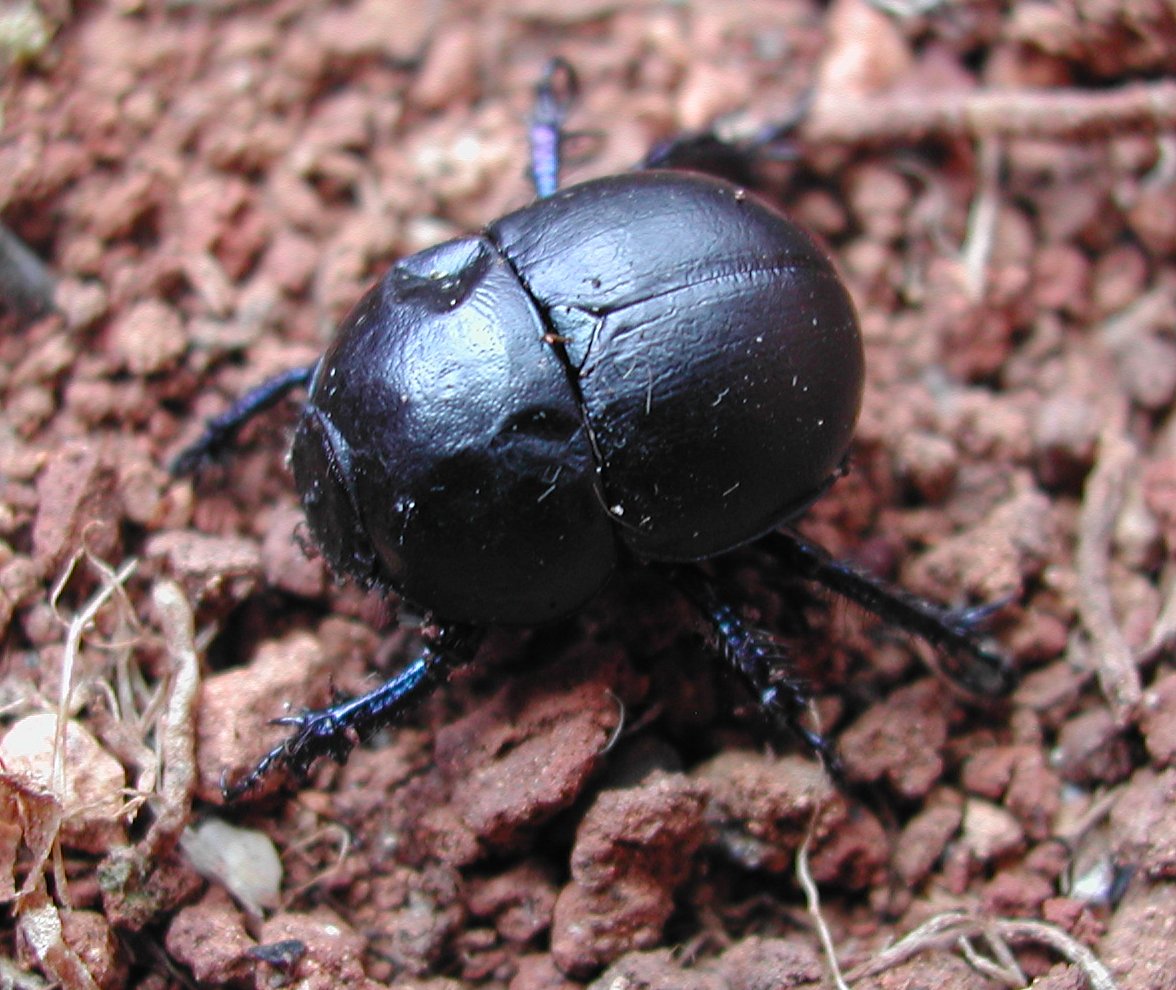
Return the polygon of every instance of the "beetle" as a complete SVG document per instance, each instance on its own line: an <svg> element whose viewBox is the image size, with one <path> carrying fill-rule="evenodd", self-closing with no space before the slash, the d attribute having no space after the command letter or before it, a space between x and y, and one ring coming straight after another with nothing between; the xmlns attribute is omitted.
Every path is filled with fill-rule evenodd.
<svg viewBox="0 0 1176 990"><path fill-rule="evenodd" d="M472 657L487 625L547 622L573 612L594 595L616 567L638 561L662 566L708 620L718 646L767 712L800 735L833 771L838 761L826 739L800 725L807 699L770 636L747 625L696 563L759 539L791 570L888 618L958 658L955 678L980 694L1006 691L1012 681L1006 658L981 644L975 628L988 609L946 610L866 575L783 526L797 518L843 472L861 403L864 375L863 347L854 306L831 261L808 233L738 185L700 172L743 163L747 150L704 136L661 148L645 169L558 188L564 120L576 91L571 67L556 59L539 85L531 131L531 172L538 199L481 230L402 259L354 306L320 360L265 383L207 425L204 435L179 456L173 470L185 474L227 445L243 423L297 387L307 389L289 457L312 539L334 572L411 603L429 617L420 654L393 679L359 698L278 719L296 730L225 794L239 797L280 764L302 776L320 754L343 760L356 742L395 720L455 666Z"/></svg>

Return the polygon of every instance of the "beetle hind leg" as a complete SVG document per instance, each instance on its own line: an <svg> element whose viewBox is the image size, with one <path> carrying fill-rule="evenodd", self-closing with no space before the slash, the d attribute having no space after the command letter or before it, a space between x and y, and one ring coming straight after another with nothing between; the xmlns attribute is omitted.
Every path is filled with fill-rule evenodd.
<svg viewBox="0 0 1176 990"><path fill-rule="evenodd" d="M296 731L268 753L240 779L234 782L222 781L222 793L227 801L233 801L252 791L273 771L283 768L301 782L316 759L326 755L341 764L356 745L396 721L417 704L441 682L453 668L471 660L482 639L483 631L478 627L445 625L426 632L424 645L417 657L392 678L366 694L319 709L277 718L275 723L293 726Z"/></svg>
<svg viewBox="0 0 1176 990"><path fill-rule="evenodd" d="M699 609L708 620L719 651L741 678L773 725L800 739L821 762L834 781L844 784L842 764L830 740L806 724L811 698L805 680L796 675L785 644L778 638L745 622L735 609L723 600L709 578L696 567L684 567L674 571L673 582Z"/></svg>
<svg viewBox="0 0 1176 990"><path fill-rule="evenodd" d="M972 608L952 609L934 603L864 572L847 562L834 559L821 547L788 530L780 530L767 535L761 542L802 578L817 583L906 631L922 638L938 651L943 673L960 688L976 696L999 696L1007 694L1015 684L1015 672L1007 657L984 644L981 631L986 620L1006 603L999 602Z"/></svg>

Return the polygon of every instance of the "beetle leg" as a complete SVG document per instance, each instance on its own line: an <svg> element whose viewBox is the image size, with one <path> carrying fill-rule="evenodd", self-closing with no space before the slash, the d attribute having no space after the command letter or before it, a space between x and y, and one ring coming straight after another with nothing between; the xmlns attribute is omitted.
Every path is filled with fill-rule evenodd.
<svg viewBox="0 0 1176 990"><path fill-rule="evenodd" d="M756 154L754 149L745 145L724 140L710 130L683 134L656 144L645 157L639 167L645 169L662 169L695 172L724 179L740 186L754 187L758 184L755 169Z"/></svg>
<svg viewBox="0 0 1176 990"><path fill-rule="evenodd" d="M295 389L308 386L318 363L305 367L291 369L267 380L244 395L224 412L206 421L204 432L197 440L182 450L171 463L170 470L173 475L181 476L193 473L206 463L217 458L233 443L239 430L252 418L270 408Z"/></svg>
<svg viewBox="0 0 1176 990"><path fill-rule="evenodd" d="M564 134L563 125L578 93L578 80L571 65L564 59L557 57L550 60L535 92L535 102L529 128L530 152L530 175L538 198L548 197L558 189Z"/></svg>
<svg viewBox="0 0 1176 990"><path fill-rule="evenodd" d="M748 625L735 610L722 599L708 576L696 567L683 567L673 571L673 580L678 587L704 614L711 626L719 651L750 689L761 708L775 724L801 739L818 758L832 778L841 786L844 780L842 764L831 742L826 737L804 725L804 717L808 714L810 697L805 682L790 670L791 662L784 644L767 632Z"/></svg>
<svg viewBox="0 0 1176 990"><path fill-rule="evenodd" d="M780 530L765 537L762 542L800 576L817 583L850 600L887 621L922 638L939 651L943 659L943 671L951 680L970 693L990 696L1007 694L1015 684L1015 673L1006 656L985 646L978 635L978 628L989 615L1003 604L953 610L929 601L863 572L847 562L835 560L821 547L788 530Z"/></svg>
<svg viewBox="0 0 1176 990"><path fill-rule="evenodd" d="M748 138L729 140L719 136L714 130L693 131L671 137L654 145L639 165L642 169L666 169L696 172L724 179L737 185L755 187L759 185L758 164L768 161L789 161L799 157L800 153L791 137L808 114L811 104L811 94L805 94L785 120L761 127L758 132Z"/></svg>
<svg viewBox="0 0 1176 990"><path fill-rule="evenodd" d="M295 726L296 731L262 758L244 777L232 784L222 780L222 792L227 802L235 800L252 790L276 768L284 768L299 780L304 779L312 763L321 756L328 756L340 763L344 762L356 744L396 721L428 694L451 670L473 658L483 635L482 628L448 624L426 632L424 645L418 656L392 678L367 694L323 708L275 719L278 724Z"/></svg>

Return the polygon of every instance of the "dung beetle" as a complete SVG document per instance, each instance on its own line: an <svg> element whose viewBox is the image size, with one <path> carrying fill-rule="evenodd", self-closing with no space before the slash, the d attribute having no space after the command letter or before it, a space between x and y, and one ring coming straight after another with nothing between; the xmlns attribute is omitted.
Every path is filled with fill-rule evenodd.
<svg viewBox="0 0 1176 990"><path fill-rule="evenodd" d="M395 719L453 667L473 656L487 624L538 624L568 614L588 600L621 563L660 564L707 618L719 647L768 714L803 737L832 769L837 761L825 739L800 725L807 698L770 635L748 627L695 562L760 539L789 569L886 617L959 658L955 677L976 692L1003 692L1011 680L1004 658L980 645L973 629L986 610L950 611L864 575L783 526L818 498L842 472L863 396L863 347L852 301L829 259L804 230L732 183L699 173L708 162L739 163L743 149L707 138L661 149L645 169L557 188L564 119L576 89L567 63L555 60L539 86L531 131L531 171L538 199L483 229L402 259L356 304L320 361L267 382L214 420L173 466L181 474L227 446L243 423L296 387L309 389L294 435L290 461L312 539L335 572L411 603L429 618L423 650L399 675L365 696L279 720L297 730L225 794L242 795L278 764L302 775L320 754L343 760L354 744Z"/></svg>

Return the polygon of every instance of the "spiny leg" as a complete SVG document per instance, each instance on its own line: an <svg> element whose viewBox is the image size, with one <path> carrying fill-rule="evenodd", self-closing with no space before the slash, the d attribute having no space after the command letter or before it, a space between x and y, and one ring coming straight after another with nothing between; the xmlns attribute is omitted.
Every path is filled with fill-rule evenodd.
<svg viewBox="0 0 1176 990"><path fill-rule="evenodd" d="M806 727L803 720L808 711L810 698L805 683L792 672L790 659L782 644L770 634L747 624L733 607L722 599L710 578L696 567L685 566L672 571L673 582L699 608L710 624L720 652L742 678L764 711L777 726L800 738L820 760L831 777L840 785L844 782L843 767L831 742L821 734Z"/></svg>
<svg viewBox="0 0 1176 990"><path fill-rule="evenodd" d="M418 656L392 678L372 691L353 699L342 701L325 708L282 717L274 723L293 726L296 731L262 758L244 777L232 784L221 782L225 800L234 801L254 788L276 768L284 768L300 781L305 777L312 763L321 756L328 756L340 763L344 762L356 744L369 738L381 729L395 722L425 697L456 667L468 662L476 652L484 633L482 628L460 625L444 625L426 631L424 645Z"/></svg>
<svg viewBox="0 0 1176 990"><path fill-rule="evenodd" d="M206 463L220 456L234 441L239 430L251 419L275 405L293 390L309 386L316 364L289 370L271 378L249 391L224 412L207 420L204 431L200 437L177 455L170 467L172 475L181 476L193 473Z"/></svg>
<svg viewBox="0 0 1176 990"><path fill-rule="evenodd" d="M985 620L1004 603L959 610L943 607L863 572L847 562L836 560L818 545L789 530L781 530L763 537L762 544L777 556L797 575L821 585L901 628L922 638L939 651L944 660L943 671L957 684L974 694L993 696L1007 694L1015 684L1015 674L1007 657L984 646L977 632Z"/></svg>
<svg viewBox="0 0 1176 990"><path fill-rule="evenodd" d="M535 92L535 101L529 129L530 151L530 175L538 198L546 198L558 190L564 138L564 123L578 92L578 80L568 61L558 57L550 60Z"/></svg>

